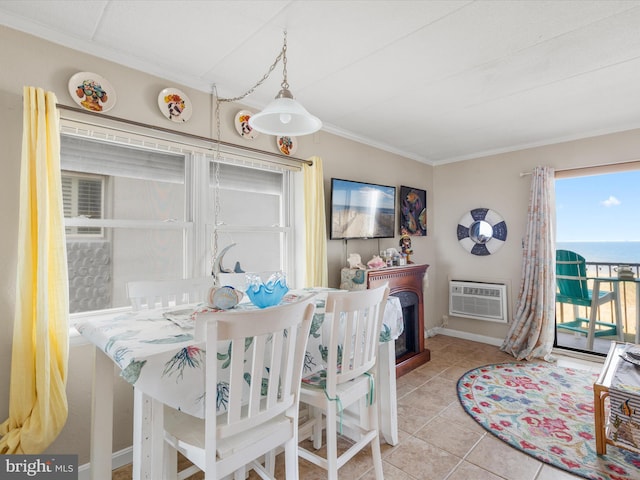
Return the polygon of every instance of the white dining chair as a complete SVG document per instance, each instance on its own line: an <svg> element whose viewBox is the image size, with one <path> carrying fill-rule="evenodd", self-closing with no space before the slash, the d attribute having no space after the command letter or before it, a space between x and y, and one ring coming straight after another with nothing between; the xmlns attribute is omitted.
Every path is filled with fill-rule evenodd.
<svg viewBox="0 0 640 480"><path fill-rule="evenodd" d="M215 284L212 276L198 278L162 280L143 280L131 281L126 284L127 295L134 311L192 304L205 301L209 290ZM145 429L144 418L162 418L161 413L164 406L134 387L134 421L133 464L134 478L140 477L142 472L151 471L152 476L163 468L160 453L162 445L161 439L154 438L155 445L143 442L143 437L151 437ZM181 474L179 478L185 478L199 470L192 466L186 468ZM177 454L166 449L164 454L172 458L177 458Z"/></svg>
<svg viewBox="0 0 640 480"><path fill-rule="evenodd" d="M288 480L298 480L298 463L297 448L298 442L299 394L306 347L315 305L311 296L299 302L263 309L201 313L195 320L204 324L206 343L206 380L205 419L200 419L166 407L164 411L164 437L169 448L177 450L204 472L207 479L220 479L232 474L243 479L246 468L253 469L263 478L273 478L273 461L261 462L263 458L270 459L276 448L283 446L285 453L285 473ZM216 352L220 341L231 342L228 384L223 387L228 392L226 413L217 414L218 389L218 362ZM170 479L176 470L175 457L166 455L165 472Z"/></svg>
<svg viewBox="0 0 640 480"><path fill-rule="evenodd" d="M210 276L208 277L183 279L163 280L148 280L132 281L127 283L127 295L134 310L150 309L161 307L177 306L204 301L210 288L214 285L214 278Z"/></svg>
<svg viewBox="0 0 640 480"><path fill-rule="evenodd" d="M347 292L329 292L327 297L324 322L329 322L330 335L327 342L323 342L326 347L326 369L303 380L300 396L301 403L309 407L309 420L300 426L300 441L312 437L314 450L321 449L323 424L326 431L326 458L301 446L298 453L301 457L327 470L328 480L338 480L338 470L367 445L371 445L376 480L383 480L382 462L379 441L378 416L378 406L375 393L375 373L380 331L389 290L388 286L384 285L375 289ZM343 427L352 432L354 444L339 456L337 450L337 436ZM358 406L356 416L346 410L351 406Z"/></svg>

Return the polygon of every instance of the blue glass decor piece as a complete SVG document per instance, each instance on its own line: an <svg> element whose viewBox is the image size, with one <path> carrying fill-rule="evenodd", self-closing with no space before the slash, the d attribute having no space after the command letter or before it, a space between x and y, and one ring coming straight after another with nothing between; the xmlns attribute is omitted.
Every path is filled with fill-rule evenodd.
<svg viewBox="0 0 640 480"><path fill-rule="evenodd" d="M286 283L285 275L280 271L270 275L266 282L260 274L249 273L246 275L247 281L247 288L246 292L253 304L260 308L264 308L276 305L280 303L282 299L289 289Z"/></svg>

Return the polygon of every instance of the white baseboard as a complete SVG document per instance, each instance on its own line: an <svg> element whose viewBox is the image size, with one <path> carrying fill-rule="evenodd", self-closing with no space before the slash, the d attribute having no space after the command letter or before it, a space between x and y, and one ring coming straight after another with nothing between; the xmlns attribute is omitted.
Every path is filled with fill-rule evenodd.
<svg viewBox="0 0 640 480"><path fill-rule="evenodd" d="M113 453L112 458L112 470L114 470L128 464L132 463L133 455L133 451L132 447L128 447L124 449ZM78 469L78 480L91 480L91 467L90 463L82 464Z"/></svg>
<svg viewBox="0 0 640 480"><path fill-rule="evenodd" d="M469 340L492 345L500 347L503 343L503 339L476 334L471 333L467 332L439 327L437 329L437 333L443 335Z"/></svg>

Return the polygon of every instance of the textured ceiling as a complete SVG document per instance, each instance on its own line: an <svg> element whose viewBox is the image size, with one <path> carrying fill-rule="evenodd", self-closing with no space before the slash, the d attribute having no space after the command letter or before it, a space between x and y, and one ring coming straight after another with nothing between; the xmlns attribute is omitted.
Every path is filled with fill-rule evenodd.
<svg viewBox="0 0 640 480"><path fill-rule="evenodd" d="M434 164L640 127L640 1L512 1L420 0L408 1L202 1L100 0L96 1L24 0L0 0L0 24L207 92L216 84L219 96L231 97L243 94L261 78L281 50L283 29L288 31L288 78L293 95L311 112L323 120L326 131L355 139L430 164ZM256 108L266 105L278 91L282 76L281 66L244 102Z"/></svg>

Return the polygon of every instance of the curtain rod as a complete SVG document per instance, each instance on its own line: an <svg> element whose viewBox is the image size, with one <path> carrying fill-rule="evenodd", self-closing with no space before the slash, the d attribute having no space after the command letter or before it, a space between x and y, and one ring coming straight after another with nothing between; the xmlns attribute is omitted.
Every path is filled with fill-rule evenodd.
<svg viewBox="0 0 640 480"><path fill-rule="evenodd" d="M251 147L231 143L185 132L182 132L166 128L126 119L109 115L88 111L77 107L73 107L61 104L56 104L56 107L62 110L66 110L90 115L131 125L146 128L153 130L199 140L207 142L218 143L222 146L236 148L247 151L279 158L284 158L313 166L313 161L266 151Z"/></svg>
<svg viewBox="0 0 640 480"><path fill-rule="evenodd" d="M573 172L583 172L587 173L609 168L612 173L618 171L626 171L634 169L640 169L640 159L630 160L621 162L607 163L561 169L555 169L555 173L557 177L567 177ZM525 172L520 172L519 176L522 177L532 175L533 171L529 171Z"/></svg>

